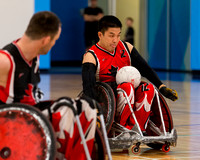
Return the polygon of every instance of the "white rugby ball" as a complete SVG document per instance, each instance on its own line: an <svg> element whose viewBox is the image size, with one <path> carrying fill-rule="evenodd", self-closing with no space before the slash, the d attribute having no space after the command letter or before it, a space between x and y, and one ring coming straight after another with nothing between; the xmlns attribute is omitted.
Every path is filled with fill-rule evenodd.
<svg viewBox="0 0 200 160"><path fill-rule="evenodd" d="M135 89L136 88L139 86L139 85L141 81L141 75L140 73L135 67L131 66L126 66L124 67L123 67L117 71L116 78L116 83L119 84L123 83L124 82L129 82L133 84Z"/></svg>

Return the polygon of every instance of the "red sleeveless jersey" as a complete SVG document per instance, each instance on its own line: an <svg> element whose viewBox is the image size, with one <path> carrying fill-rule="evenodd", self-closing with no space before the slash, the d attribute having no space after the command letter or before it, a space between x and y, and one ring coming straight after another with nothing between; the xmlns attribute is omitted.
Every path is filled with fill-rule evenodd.
<svg viewBox="0 0 200 160"><path fill-rule="evenodd" d="M88 51L89 52L93 54L96 60L97 64L96 79L97 81L106 82L112 82L116 81L116 76L117 70L125 66L130 66L131 64L131 62L130 53L126 44L124 43L126 42L119 41L119 42L113 53L110 52L100 46L99 46L98 42L97 44L92 46Z"/></svg>
<svg viewBox="0 0 200 160"><path fill-rule="evenodd" d="M39 57L37 57L32 60L32 64L29 63L24 57L19 47L16 42L18 41L14 41L14 42L9 44L6 46L1 50L0 49L0 54L5 54L8 58L10 61L11 67L9 72L8 77L7 83L5 88L1 86L0 87L0 100L4 103L9 103L18 102L27 104L31 105L35 105L37 103L35 94L36 92L37 86L40 81L39 68Z"/></svg>

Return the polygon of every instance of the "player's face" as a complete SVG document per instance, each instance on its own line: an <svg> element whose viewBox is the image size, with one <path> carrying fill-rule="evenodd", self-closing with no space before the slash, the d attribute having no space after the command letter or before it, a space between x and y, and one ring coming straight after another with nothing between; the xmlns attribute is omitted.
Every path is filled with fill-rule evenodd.
<svg viewBox="0 0 200 160"><path fill-rule="evenodd" d="M54 36L55 37L48 42L50 43L48 43L40 49L40 55L44 55L48 53L50 49L54 46L56 42L59 38L61 33L61 27L59 27L58 33Z"/></svg>
<svg viewBox="0 0 200 160"><path fill-rule="evenodd" d="M109 51L112 52L114 51L117 45L120 40L121 28L108 28L107 32L106 30L104 34L101 32L98 33L99 37L99 45Z"/></svg>
<svg viewBox="0 0 200 160"><path fill-rule="evenodd" d="M91 7L96 7L97 5L97 0L91 0Z"/></svg>

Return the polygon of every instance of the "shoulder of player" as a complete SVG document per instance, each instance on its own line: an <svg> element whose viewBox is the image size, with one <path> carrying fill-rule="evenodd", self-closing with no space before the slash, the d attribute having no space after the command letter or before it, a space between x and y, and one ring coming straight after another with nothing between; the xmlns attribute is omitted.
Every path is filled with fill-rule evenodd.
<svg viewBox="0 0 200 160"><path fill-rule="evenodd" d="M86 52L83 56L83 62L81 63L86 63L87 62L92 63L96 65L96 61L94 55L90 52Z"/></svg>
<svg viewBox="0 0 200 160"><path fill-rule="evenodd" d="M0 72L4 72L9 71L11 66L11 62L9 58L9 55L4 52L5 51L0 50L0 65L1 63L0 68Z"/></svg>
<svg viewBox="0 0 200 160"><path fill-rule="evenodd" d="M132 50L134 46L128 42L125 42L128 48L130 53L131 53Z"/></svg>

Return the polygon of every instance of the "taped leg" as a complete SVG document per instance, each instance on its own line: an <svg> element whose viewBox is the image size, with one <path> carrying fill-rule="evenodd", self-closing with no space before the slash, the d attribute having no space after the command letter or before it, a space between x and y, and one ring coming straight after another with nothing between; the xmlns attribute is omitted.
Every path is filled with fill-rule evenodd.
<svg viewBox="0 0 200 160"><path fill-rule="evenodd" d="M155 90L154 86L150 83L142 83L137 89L135 92L135 105L134 112L138 122L142 131L145 131L149 120L149 118L151 111L151 107L153 99L155 94ZM130 117L130 122L132 122L133 117Z"/></svg>
<svg viewBox="0 0 200 160"><path fill-rule="evenodd" d="M116 117L116 121L127 128L130 129L134 126L134 121L133 123L129 123L129 117L132 116L131 113L130 109L127 103L127 101L124 94L122 93L124 92L118 92L117 97L117 108ZM117 89L120 90L124 90L126 93L130 101L131 106L133 109L135 98L135 91L134 86L130 83L123 83L119 85L118 85Z"/></svg>
<svg viewBox="0 0 200 160"><path fill-rule="evenodd" d="M119 84L118 89L122 89L126 92L129 99L135 115L142 131L145 131L148 121L148 120L150 114L151 106L153 99L155 93L154 88L152 84L144 83L143 83L135 90L132 84L130 83L124 83L120 85ZM117 98L117 114L118 122L122 125L129 129L132 129L135 124L135 121L132 115L126 100L125 97L122 92L119 92Z"/></svg>

